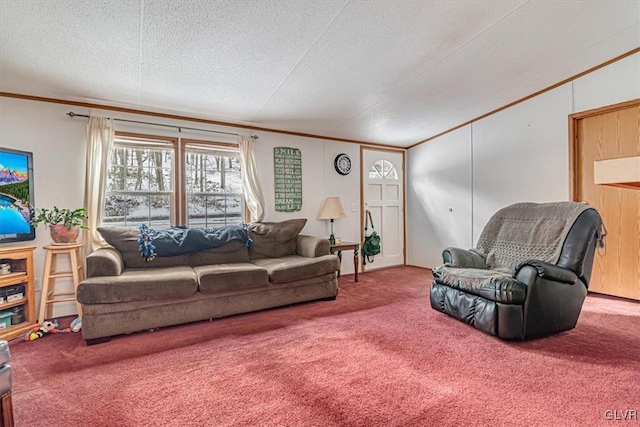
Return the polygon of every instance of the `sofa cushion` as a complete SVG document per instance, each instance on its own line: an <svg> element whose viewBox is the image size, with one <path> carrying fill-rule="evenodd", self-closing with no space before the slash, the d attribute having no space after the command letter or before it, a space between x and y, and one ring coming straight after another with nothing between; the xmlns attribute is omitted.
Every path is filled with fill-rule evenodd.
<svg viewBox="0 0 640 427"><path fill-rule="evenodd" d="M130 268L150 268L163 267L182 266L189 265L189 254L167 257L158 256L153 261L149 262L145 261L138 250L138 241L139 232L136 228L126 227L99 227L98 230L107 243L120 252L125 267Z"/></svg>
<svg viewBox="0 0 640 427"><path fill-rule="evenodd" d="M86 279L79 284L77 294L78 301L83 304L100 303L114 303L134 301L173 299L185 298L197 292L198 286L196 274L191 267L185 266L171 267L157 268L152 270L146 269L126 269L118 276L105 276Z"/></svg>
<svg viewBox="0 0 640 427"><path fill-rule="evenodd" d="M210 294L263 287L269 285L267 269L249 263L233 263L229 264L222 264L193 267L198 279L200 292L204 294Z"/></svg>
<svg viewBox="0 0 640 427"><path fill-rule="evenodd" d="M526 296L526 286L511 277L503 277L494 280L487 284L477 288L466 287L460 286L460 282L454 286L448 283L445 283L436 277L435 281L440 284L454 288L460 289L467 293L473 294L484 298L488 300L498 302L510 304L522 304Z"/></svg>
<svg viewBox="0 0 640 427"><path fill-rule="evenodd" d="M334 255L327 255L315 258L309 258L296 255L292 255L279 258L266 258L253 260L252 263L267 270L270 283L285 283L323 275L328 273L337 272L340 268L340 263L338 257Z"/></svg>
<svg viewBox="0 0 640 427"><path fill-rule="evenodd" d="M306 224L307 219L293 219L281 222L260 222L248 224L250 232L250 237L253 241L250 246L249 251L251 259L266 258L278 258L284 256L296 254L296 243L297 237Z"/></svg>
<svg viewBox="0 0 640 427"><path fill-rule="evenodd" d="M249 262L249 255L248 248L240 241L232 241L219 248L214 248L202 251L191 253L189 265L193 267L216 264L239 263L245 263Z"/></svg>

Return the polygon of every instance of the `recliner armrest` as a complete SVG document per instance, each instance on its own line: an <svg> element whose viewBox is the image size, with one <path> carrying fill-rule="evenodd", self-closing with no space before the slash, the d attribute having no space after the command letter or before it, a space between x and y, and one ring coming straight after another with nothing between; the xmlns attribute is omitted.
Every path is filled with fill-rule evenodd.
<svg viewBox="0 0 640 427"><path fill-rule="evenodd" d="M115 248L100 248L93 252L86 258L87 274L87 278L106 276L119 276L122 272L124 268L124 263L121 255Z"/></svg>
<svg viewBox="0 0 640 427"><path fill-rule="evenodd" d="M486 269L485 259L479 254L472 251L454 247L446 247L443 252L442 255L444 263L451 264L457 267L466 268Z"/></svg>
<svg viewBox="0 0 640 427"><path fill-rule="evenodd" d="M330 244L328 239L304 235L298 235L296 242L296 254L305 257L313 258L331 254L330 253Z"/></svg>
<svg viewBox="0 0 640 427"><path fill-rule="evenodd" d="M538 275L536 276L549 280L572 285L578 281L578 277L573 271L550 263L538 260L527 260L522 262L516 267L515 272L516 280L518 274L523 267L529 266L535 269Z"/></svg>

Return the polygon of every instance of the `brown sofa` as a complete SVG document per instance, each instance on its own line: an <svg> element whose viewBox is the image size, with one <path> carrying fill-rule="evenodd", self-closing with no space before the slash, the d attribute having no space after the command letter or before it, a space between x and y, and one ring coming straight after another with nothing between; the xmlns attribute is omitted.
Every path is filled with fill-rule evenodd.
<svg viewBox="0 0 640 427"><path fill-rule="evenodd" d="M101 234L112 247L98 249L87 257L87 278L78 285L77 298L82 305L83 315L82 335L89 345L106 340L115 335L243 313L318 299L331 300L336 298L338 290L336 274L340 267L338 257L329 253L329 240L298 234L307 220L291 220L280 223L255 223L250 225L253 242L249 250L241 241L233 241L219 248L171 257L158 257L151 262L145 262L138 252L138 230L131 228L116 228L100 229Z"/></svg>

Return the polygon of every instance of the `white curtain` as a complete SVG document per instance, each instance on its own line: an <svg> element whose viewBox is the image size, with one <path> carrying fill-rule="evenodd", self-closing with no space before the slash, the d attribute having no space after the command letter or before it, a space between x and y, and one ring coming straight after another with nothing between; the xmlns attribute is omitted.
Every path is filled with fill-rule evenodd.
<svg viewBox="0 0 640 427"><path fill-rule="evenodd" d="M99 247L107 246L98 233L97 229L102 222L105 200L105 190L108 164L115 134L111 119L91 116L89 120L88 129L86 164L85 192L84 203L87 210L88 219L86 224L89 229L84 231L83 248L85 256Z"/></svg>
<svg viewBox="0 0 640 427"><path fill-rule="evenodd" d="M238 143L240 152L242 179L242 186L245 198L246 205L250 212L251 217L250 221L258 222L264 220L265 201L253 148L253 141L251 137L241 134L238 138Z"/></svg>

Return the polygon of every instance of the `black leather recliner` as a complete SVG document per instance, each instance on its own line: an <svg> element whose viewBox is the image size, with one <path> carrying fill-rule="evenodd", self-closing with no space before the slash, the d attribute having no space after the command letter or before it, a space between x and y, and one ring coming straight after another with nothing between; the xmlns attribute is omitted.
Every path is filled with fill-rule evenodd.
<svg viewBox="0 0 640 427"><path fill-rule="evenodd" d="M484 332L504 339L521 340L540 337L575 328L588 288L596 247L601 237L602 219L596 210L588 209L579 214L564 239L558 260L555 264L536 260L522 260L516 267L511 277L493 281L479 288L466 289L463 282L457 286L445 283L435 270L430 293L431 307L464 322ZM465 268L484 269L485 260L478 253L457 248L446 248L443 253L444 262Z"/></svg>

